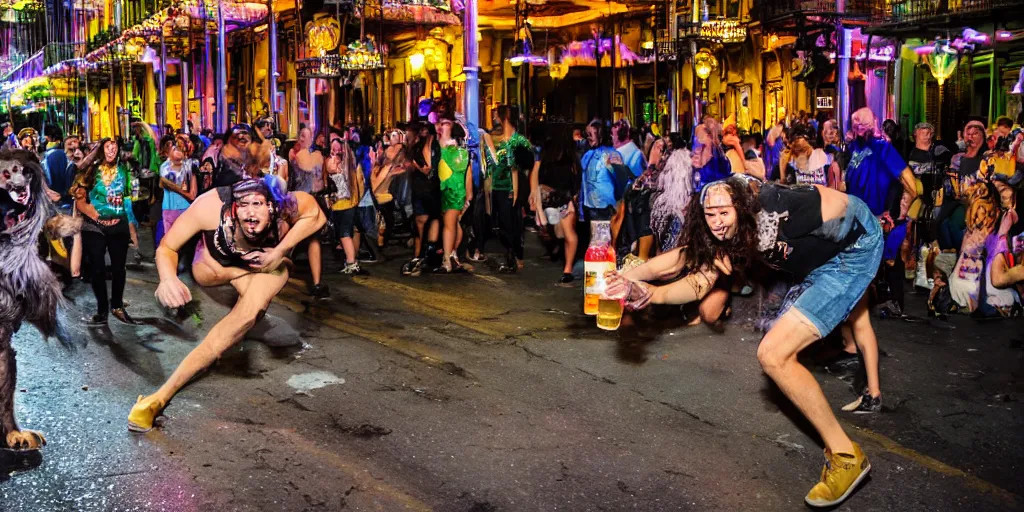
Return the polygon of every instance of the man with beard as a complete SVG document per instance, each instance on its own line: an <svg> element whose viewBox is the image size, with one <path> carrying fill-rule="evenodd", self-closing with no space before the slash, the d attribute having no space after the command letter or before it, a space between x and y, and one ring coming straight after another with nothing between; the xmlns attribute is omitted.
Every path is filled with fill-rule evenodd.
<svg viewBox="0 0 1024 512"><path fill-rule="evenodd" d="M254 159L250 149L252 138L250 125L245 124L236 124L230 131L227 142L221 149L217 159L213 186L218 187L230 186L240 181L254 176Z"/></svg>
<svg viewBox="0 0 1024 512"><path fill-rule="evenodd" d="M917 195L913 172L906 164L895 147L878 132L875 115L866 107L855 112L851 117L851 123L855 137L849 148L851 155L845 176L847 193L864 201L874 215L878 216L886 235L882 269L890 288L892 301L900 308L898 314L902 314L904 303L903 293L904 267L899 251L906 234L906 212L900 208L901 198L906 197L909 204Z"/></svg>
<svg viewBox="0 0 1024 512"><path fill-rule="evenodd" d="M165 307L178 308L192 300L191 292L177 276L179 250L195 235L202 235L192 268L194 278L200 286L211 287L230 283L240 294L232 310L211 329L200 345L193 349L158 391L147 397L140 397L128 416L129 431L146 432L153 428L155 419L176 393L198 373L212 364L229 348L239 341L263 316L271 301L288 281L287 256L297 244L315 234L327 222L314 197L302 192L288 193L280 180L272 175L259 180L248 179L204 193L180 216L165 236L156 252L156 263L161 281L154 295Z"/></svg>

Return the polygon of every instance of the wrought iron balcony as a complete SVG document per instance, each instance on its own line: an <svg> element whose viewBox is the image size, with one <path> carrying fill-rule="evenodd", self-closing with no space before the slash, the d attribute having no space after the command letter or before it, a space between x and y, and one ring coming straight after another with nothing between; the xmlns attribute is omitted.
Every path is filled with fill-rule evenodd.
<svg viewBox="0 0 1024 512"><path fill-rule="evenodd" d="M847 0L841 12L838 0L756 0L751 13L752 19L758 20L763 24L769 25L798 17L839 18L854 20L860 19L867 20L875 16L877 10L876 3L870 0Z"/></svg>
<svg viewBox="0 0 1024 512"><path fill-rule="evenodd" d="M880 3L876 16L876 22L883 25L912 25L942 23L948 21L959 22L961 18L969 18L984 17L994 21L998 12L1003 10L1024 7L1024 0L886 0Z"/></svg>
<svg viewBox="0 0 1024 512"><path fill-rule="evenodd" d="M61 62L83 57L86 52L86 45L83 41L82 43L48 43L44 49L44 66L49 67Z"/></svg>

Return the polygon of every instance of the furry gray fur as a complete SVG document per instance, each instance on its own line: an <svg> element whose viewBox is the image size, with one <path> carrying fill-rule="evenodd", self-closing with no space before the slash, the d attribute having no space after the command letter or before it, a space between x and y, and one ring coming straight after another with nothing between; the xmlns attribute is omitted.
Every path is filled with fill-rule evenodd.
<svg viewBox="0 0 1024 512"><path fill-rule="evenodd" d="M9 432L19 430L13 414L16 370L15 353L11 344L12 336L26 320L36 326L45 337L57 336L69 348L72 344L58 320L64 305L60 282L45 262L39 257L38 240L45 228L51 236L61 237L73 235L79 229L82 221L57 213L43 190L44 171L33 153L21 150L2 150L0 154L0 192L5 203L4 225L0 227L0 443ZM12 200L11 194L28 189L28 204L24 205Z"/></svg>

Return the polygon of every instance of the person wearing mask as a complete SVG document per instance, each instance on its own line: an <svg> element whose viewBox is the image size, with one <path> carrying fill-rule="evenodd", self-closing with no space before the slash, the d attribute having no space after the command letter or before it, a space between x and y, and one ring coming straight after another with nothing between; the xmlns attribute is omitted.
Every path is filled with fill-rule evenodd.
<svg viewBox="0 0 1024 512"><path fill-rule="evenodd" d="M437 272L448 273L465 271L458 259L456 252L463 238L463 231L460 222L463 213L467 210L472 199L472 175L469 171L469 154L466 148L462 145L466 135L465 128L448 119L442 119L438 124L438 137L441 148L441 157L438 167L438 173L442 197L443 233L443 247L444 253L442 263Z"/></svg>
<svg viewBox="0 0 1024 512"><path fill-rule="evenodd" d="M307 126L300 129L298 140L289 154L289 176L291 181L288 187L289 191L306 193L315 198L325 189L327 178L323 171L324 165L323 154L313 148L312 143L313 137L311 128ZM329 291L326 285L321 284L322 264L321 245L318 236L312 236L307 241L307 253L311 272L312 284L310 291L310 295L318 299L324 299L329 298Z"/></svg>
<svg viewBox="0 0 1024 512"><path fill-rule="evenodd" d="M814 427L824 442L826 463L818 481L805 497L805 502L812 507L832 507L844 501L869 473L871 464L859 446L848 437L833 413L821 387L796 356L848 318L865 358L868 378L867 400L871 408L881 408L881 393L878 388L877 341L870 319L866 291L879 264L883 247L883 233L876 217L862 200L822 186L781 186L736 176L707 185L687 209L682 246L623 273L608 271L606 297L623 300L627 308L638 311L652 304L684 304L705 298L719 275L741 274L757 260L772 269L792 275L804 282L765 334L756 353L762 368ZM664 285L650 284L679 275L683 277Z"/></svg>
<svg viewBox="0 0 1024 512"><path fill-rule="evenodd" d="M558 281L558 285L570 285L574 279L572 270L578 245L578 237L576 231L576 210L573 204L579 192L581 167L576 155L575 144L570 144L568 140L556 137L548 139L545 143L535 170L530 176L531 188L530 204L541 226L552 226L557 238L562 238L564 245L564 263L562 275Z"/></svg>
<svg viewBox="0 0 1024 512"><path fill-rule="evenodd" d="M516 125L519 119L518 107L503 105L496 110L504 139L499 145L495 146L489 136L486 140L488 148L487 157L488 172L492 177L492 211L498 227L501 242L505 249L505 261L498 270L504 273L514 273L521 269L524 259L522 212L523 205L519 200L521 189L525 190L527 184L523 178L524 171L532 168L534 163L533 147L527 139L517 131Z"/></svg>
<svg viewBox="0 0 1024 512"><path fill-rule="evenodd" d="M99 145L102 150L102 157L81 170L75 178L72 193L75 197L77 210L83 217L82 239L84 252L88 256L93 291L97 302L97 313L85 321L89 325L97 326L107 324L108 313L126 324L136 324L124 308L123 295L126 279L126 262L129 243L138 244L129 225L137 224L132 207L131 187L132 178L127 165L120 161L119 142L114 139L102 139ZM108 254L110 258L111 292L108 299L105 258Z"/></svg>

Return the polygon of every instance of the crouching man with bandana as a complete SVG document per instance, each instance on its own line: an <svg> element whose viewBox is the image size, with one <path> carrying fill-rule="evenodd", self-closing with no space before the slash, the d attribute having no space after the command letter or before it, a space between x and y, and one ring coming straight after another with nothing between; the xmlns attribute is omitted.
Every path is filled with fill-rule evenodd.
<svg viewBox="0 0 1024 512"><path fill-rule="evenodd" d="M241 340L264 314L271 301L288 282L287 255L299 243L320 230L326 220L314 197L302 192L287 193L283 182L275 176L266 176L262 179L245 179L230 186L218 187L203 194L181 215L165 235L156 253L156 265L161 279L155 295L164 306L177 309L192 300L190 291L177 276L178 252L194 235L201 234L192 269L195 281L206 288L230 283L240 294L233 309L212 328L200 344L187 355L163 386L152 395L139 398L128 417L129 431L146 432L152 429L154 420L177 392L197 374L212 364L229 348Z"/></svg>

